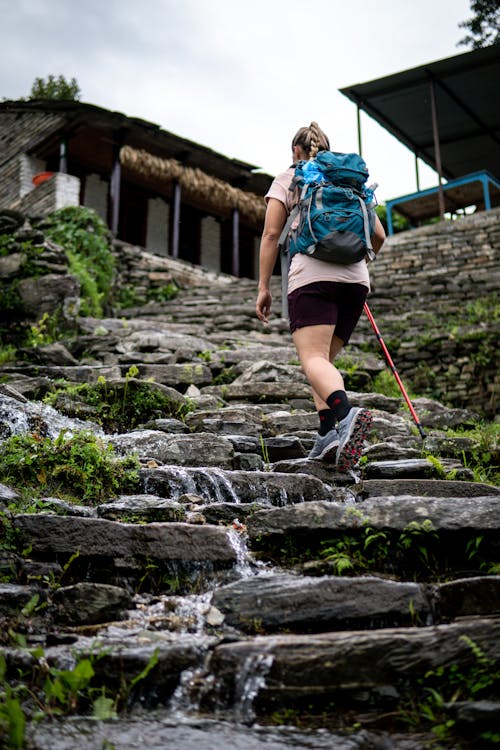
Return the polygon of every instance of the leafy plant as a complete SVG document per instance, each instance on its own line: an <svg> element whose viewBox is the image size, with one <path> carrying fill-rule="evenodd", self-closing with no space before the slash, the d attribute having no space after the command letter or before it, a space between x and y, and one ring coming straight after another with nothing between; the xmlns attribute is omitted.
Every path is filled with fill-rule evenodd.
<svg viewBox="0 0 500 750"><path fill-rule="evenodd" d="M95 211L81 206L70 206L58 210L49 215L43 225L46 235L66 250L70 271L79 279L82 290L82 313L87 315L102 316L104 307L109 300L111 283L114 274L115 260L111 249L109 229Z"/></svg>
<svg viewBox="0 0 500 750"><path fill-rule="evenodd" d="M42 437L36 434L10 437L0 445L0 480L23 488L28 487L37 494L49 492L57 496L65 495L88 501L98 502L121 491L134 488L138 481L138 460L132 456L120 459L115 456L113 447L102 440L89 433L82 431L70 436L63 432L54 440Z"/></svg>
<svg viewBox="0 0 500 750"><path fill-rule="evenodd" d="M500 686L500 669L493 659L489 658L479 646L469 636L463 635L459 638L471 651L473 661L469 664L454 663L448 666L442 665L428 671L418 681L409 700L401 706L400 715L404 722L419 730L430 730L439 741L453 742L455 722L450 713L450 708L459 701L472 701L494 699ZM486 732L481 734L479 739L492 739L492 733Z"/></svg>
<svg viewBox="0 0 500 750"><path fill-rule="evenodd" d="M160 389L156 389L146 382L134 379L139 370L133 365L125 375L125 381L109 383L103 377L99 377L96 383L72 384L62 385L46 396L44 401L70 417L78 417L84 414L88 415L88 411L82 410L82 406L92 407L92 420L99 424L108 432L113 432L134 429L152 419L168 415L181 420L194 408L187 399L176 401Z"/></svg>
<svg viewBox="0 0 500 750"><path fill-rule="evenodd" d="M66 100L79 101L81 93L77 80L73 77L68 81L62 74L57 77L51 74L44 78L39 77L35 78L31 88L29 100Z"/></svg>

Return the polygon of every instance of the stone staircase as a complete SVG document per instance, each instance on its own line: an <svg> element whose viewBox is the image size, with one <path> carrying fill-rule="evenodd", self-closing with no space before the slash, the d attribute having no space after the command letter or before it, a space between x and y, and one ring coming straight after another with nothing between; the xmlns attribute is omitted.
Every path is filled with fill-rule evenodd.
<svg viewBox="0 0 500 750"><path fill-rule="evenodd" d="M26 732L28 748L126 748L141 740L152 748L212 750L216 746L250 749L333 748L345 750L491 747L498 741L500 634L500 488L475 480L467 459L476 448L471 438L450 436L446 429L478 424L478 415L422 398L413 401L427 435L424 444L403 401L359 388L385 367L382 357L363 351L364 332L355 335L349 354L358 366L344 375L352 402L372 409L375 422L359 467L352 475L339 474L330 466L306 458L314 439L317 417L284 320L276 319L265 330L254 316L255 282L227 279L183 291L171 301L126 311L120 318L79 320L79 338L25 352L25 360L3 368L4 382L0 389L0 433L3 438L35 430L51 436L85 427L101 435L91 410L70 397L58 399L54 410L41 402L57 381L96 382L100 376L117 389L147 383L191 409L184 418L154 414L138 428L105 436L118 455L138 454L141 466L138 492L76 505L48 496L27 514L16 511L16 487L2 485L3 523L16 542L3 547L0 615L5 627L23 637L2 639L7 678L15 686L21 678L37 692L45 669L72 669L82 658L92 658L92 685L114 696L128 686L126 703L113 723L87 719L80 708L71 720L31 722ZM35 595L40 606L22 615Z"/></svg>

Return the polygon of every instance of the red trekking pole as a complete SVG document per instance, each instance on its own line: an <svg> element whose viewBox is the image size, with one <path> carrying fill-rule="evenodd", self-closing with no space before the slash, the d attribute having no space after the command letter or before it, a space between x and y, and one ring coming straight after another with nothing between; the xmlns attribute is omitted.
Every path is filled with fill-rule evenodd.
<svg viewBox="0 0 500 750"><path fill-rule="evenodd" d="M408 396L395 366L371 312L367 304L365 302L364 310L368 318L378 340L386 358L388 364L394 375L399 387L422 438L425 439L426 434L420 422L413 406Z"/></svg>

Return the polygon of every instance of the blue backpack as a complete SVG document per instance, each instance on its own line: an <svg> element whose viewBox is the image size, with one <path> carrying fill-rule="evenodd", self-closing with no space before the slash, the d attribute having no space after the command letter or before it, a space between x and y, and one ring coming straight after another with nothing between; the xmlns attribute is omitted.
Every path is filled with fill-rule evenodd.
<svg viewBox="0 0 500 750"><path fill-rule="evenodd" d="M365 187L369 175L365 162L359 155L351 153L346 154L321 150L314 159L298 162L290 190L300 189L300 199L291 212L278 242L282 251L290 258L298 252L310 255L318 259L344 265L360 262L372 248L371 239L375 223L375 201L374 190L376 186ZM298 215L298 224L294 221Z"/></svg>

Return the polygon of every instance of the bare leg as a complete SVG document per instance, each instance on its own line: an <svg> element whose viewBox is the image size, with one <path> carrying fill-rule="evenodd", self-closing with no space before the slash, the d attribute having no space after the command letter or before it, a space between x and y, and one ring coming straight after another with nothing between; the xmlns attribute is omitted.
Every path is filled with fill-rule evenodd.
<svg viewBox="0 0 500 750"><path fill-rule="evenodd" d="M342 349L343 341L334 334L335 326L329 325L318 325L297 329L293 334L293 338L301 363L302 367L311 386L314 400L317 411L329 408L325 400L333 392L337 390L344 390L344 381L339 371L333 364L333 360Z"/></svg>

